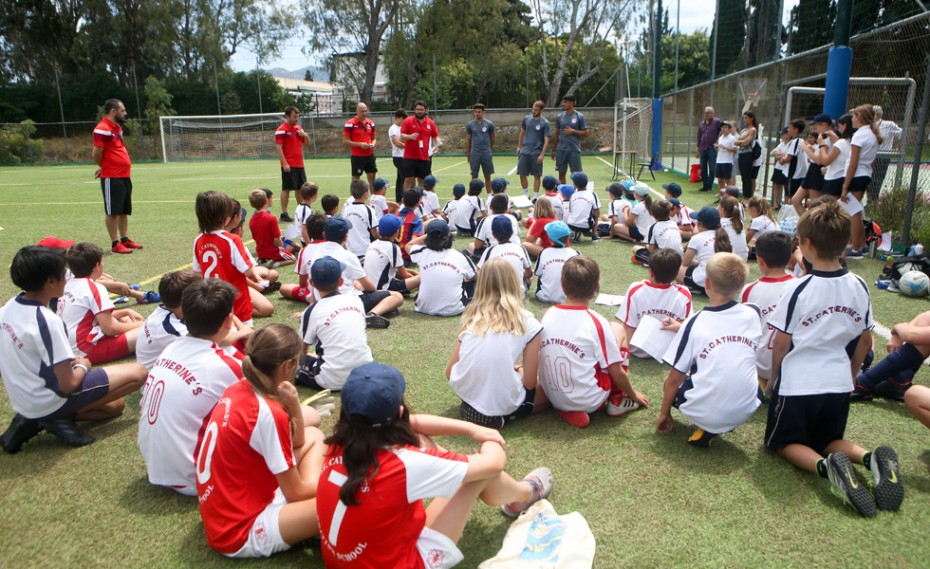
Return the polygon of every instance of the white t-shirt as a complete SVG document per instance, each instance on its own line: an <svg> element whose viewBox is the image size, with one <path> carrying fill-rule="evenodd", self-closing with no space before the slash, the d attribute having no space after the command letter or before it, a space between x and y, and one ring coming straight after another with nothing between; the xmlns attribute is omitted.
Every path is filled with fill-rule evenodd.
<svg viewBox="0 0 930 569"><path fill-rule="evenodd" d="M312 261L317 258L317 249L327 241L323 240L317 240L310 242L303 247L298 254L294 270L295 273L305 276L309 279L310 273L310 269L312 265Z"/></svg>
<svg viewBox="0 0 930 569"><path fill-rule="evenodd" d="M160 304L145 321L138 337L136 345L136 361L150 371L156 360L163 350L173 343L179 337L187 336L187 328L183 321L177 318L175 314Z"/></svg>
<svg viewBox="0 0 930 569"><path fill-rule="evenodd" d="M59 386L53 369L55 365L73 360L74 356L64 324L61 318L39 302L28 300L21 293L7 302L0 310L0 368L0 372L10 404L14 411L28 418L41 418L55 412L67 401L58 391Z"/></svg>
<svg viewBox="0 0 930 569"><path fill-rule="evenodd" d="M788 149L789 143L781 141L776 147L772 153L782 155L788 154ZM788 170L790 165L791 164L787 162L783 164L776 160L774 168L780 170L787 176Z"/></svg>
<svg viewBox="0 0 930 569"><path fill-rule="evenodd" d="M617 223L623 223L624 217L624 210L630 205L628 201L622 198L618 198L610 201L608 208L608 216L615 219Z"/></svg>
<svg viewBox="0 0 930 569"><path fill-rule="evenodd" d="M782 277L774 278L764 277L745 286L740 297L741 303L749 303L758 307L761 313L762 333L762 342L757 351L757 366L759 376L767 380L771 377L773 341L775 330L769 326L768 320L781 298L785 288L795 276L787 274Z"/></svg>
<svg viewBox="0 0 930 569"><path fill-rule="evenodd" d="M362 294L355 287L355 281L367 276L357 256L347 250L340 244L332 241L328 241L315 248L314 254L308 265L307 273L310 274L310 269L314 261L319 258L326 256L330 256L339 261L345 266L342 273L343 283L339 288L339 294L353 295L356 296ZM314 291L315 298L319 300L319 293Z"/></svg>
<svg viewBox="0 0 930 569"><path fill-rule="evenodd" d="M375 226L377 226L377 222L389 211L386 196L379 194L372 194L369 201L369 205L373 212L375 217Z"/></svg>
<svg viewBox="0 0 930 569"><path fill-rule="evenodd" d="M475 266L470 259L459 251L452 249L436 251L423 247L411 250L410 258L419 266L421 280L418 295L415 302L415 311L431 315L450 316L461 314L464 310L463 295L463 283L474 278L476 274Z"/></svg>
<svg viewBox="0 0 930 569"><path fill-rule="evenodd" d="M761 131L761 126L760 128L760 132L756 140L753 144L759 144L761 148L761 153L759 157L753 161L753 167L759 167L766 161L767 157L767 149Z"/></svg>
<svg viewBox="0 0 930 569"><path fill-rule="evenodd" d="M528 253L523 245L510 242L492 246L485 249L477 265L480 270L488 260L494 258L501 258L507 262L514 268L521 286L521 291L525 293L524 279L525 269L531 268L531 261Z"/></svg>
<svg viewBox="0 0 930 569"><path fill-rule="evenodd" d="M565 295L561 283L561 277L563 266L568 259L580 254L578 251L570 248L558 247L553 246L542 250L536 262L534 273L538 278L536 298L542 302L555 303L565 302Z"/></svg>
<svg viewBox="0 0 930 569"><path fill-rule="evenodd" d="M394 136L400 139L401 133L401 126L392 123L388 130L388 139L391 143L392 158L403 158L404 152L404 148L399 148L391 142Z"/></svg>
<svg viewBox="0 0 930 569"><path fill-rule="evenodd" d="M364 269L368 277L375 285L378 290L387 290L391 282L395 277L398 269L404 265L401 251L398 244L380 239L371 243L365 255Z"/></svg>
<svg viewBox="0 0 930 569"><path fill-rule="evenodd" d="M893 149L895 138L903 132L903 129L894 122L887 120L879 119L877 122L879 131L884 139L877 150L885 152L892 150Z"/></svg>
<svg viewBox="0 0 930 569"><path fill-rule="evenodd" d="M792 281L786 286L781 299L769 319L770 326L791 336L791 349L783 359L777 388L779 396L787 396L850 392L853 388L850 361L845 349L850 342L857 341L864 331L871 330L873 326L868 287L861 277L842 269L834 272L814 271L808 275Z"/></svg>
<svg viewBox="0 0 930 569"><path fill-rule="evenodd" d="M96 322L96 315L102 312L115 310L115 307L106 290L103 286L88 278L79 278L75 277L67 281L64 294L58 301L57 312L66 325L71 348L76 355L86 356L86 352L81 350L80 346L88 347L88 344L95 344L106 335Z"/></svg>
<svg viewBox="0 0 930 569"><path fill-rule="evenodd" d="M301 318L301 335L306 345L315 345L315 353L323 362L315 379L321 387L332 389L341 389L353 368L373 361L373 356L368 344L364 309L361 299L357 296L341 294L331 294L310 305L304 312Z"/></svg>
<svg viewBox="0 0 930 569"><path fill-rule="evenodd" d="M871 176L872 172L872 165L877 155L878 147L878 142L876 137L869 126L864 126L855 131L850 142L850 146L855 146L860 148L857 166L853 177ZM849 159L847 159L845 171L849 164Z"/></svg>
<svg viewBox="0 0 930 569"><path fill-rule="evenodd" d="M682 322L692 314L692 296L687 287L675 284L655 284L647 280L631 283L615 316L617 320L632 328L637 328L643 316L651 316L661 321L668 317ZM652 357L639 348L631 347L631 354L640 358L647 358Z"/></svg>
<svg viewBox="0 0 930 569"><path fill-rule="evenodd" d="M311 216L313 212L309 205L300 202L295 208L294 217L294 221L286 227L283 237L288 240L295 241L299 244L302 239L302 229L305 224L307 219Z"/></svg>
<svg viewBox="0 0 930 569"><path fill-rule="evenodd" d="M760 404L756 365L756 350L761 340L760 317L757 308L732 301L724 305L704 308L685 321L666 352L664 360L676 370L688 376L692 385L685 393L686 400L678 409L696 426L713 433L725 433L746 422Z"/></svg>
<svg viewBox="0 0 930 569"><path fill-rule="evenodd" d="M751 230L755 231L754 238L757 239L762 235L768 232L780 230L778 223L763 214L751 219L750 228Z"/></svg>
<svg viewBox="0 0 930 569"><path fill-rule="evenodd" d="M437 217L434 212L441 211L441 208L438 196L434 191L424 191L421 203L424 205L425 215L431 219Z"/></svg>
<svg viewBox="0 0 930 569"><path fill-rule="evenodd" d="M846 167L851 150L850 144L850 140L842 138L833 143L833 148L838 150L838 154L834 161L829 164L824 175L824 180L832 180L844 178L846 171Z"/></svg>
<svg viewBox="0 0 930 569"><path fill-rule="evenodd" d="M473 231L475 225L474 221L480 214L480 210L476 209L475 204L471 201L466 200L464 196L463 198L449 201L444 208L444 212L451 228L464 230Z"/></svg>
<svg viewBox="0 0 930 569"><path fill-rule="evenodd" d="M716 230L705 230L693 236L688 242L687 249L691 249L695 251L695 258L699 263L695 268L691 276L692 280L698 285L703 287L706 279L706 265L708 260L715 252Z"/></svg>
<svg viewBox="0 0 930 569"><path fill-rule="evenodd" d="M351 222L351 226L348 231L348 239L346 243L346 249L357 256L364 256L371 242L371 229L377 227L374 210L363 202L353 202L347 203L343 209L342 216Z"/></svg>
<svg viewBox="0 0 930 569"><path fill-rule="evenodd" d="M719 164L733 164L735 152L727 149L733 147L736 140L736 135L732 134L726 135L721 135L718 139L717 145L718 143L716 163Z"/></svg>
<svg viewBox="0 0 930 569"><path fill-rule="evenodd" d="M599 200L595 192L586 190L578 190L570 197L565 223L572 227L587 227L593 211L600 208Z"/></svg>
<svg viewBox="0 0 930 569"><path fill-rule="evenodd" d="M482 219L479 223L474 237L483 241L489 246L497 245L498 242L493 235L492 230L492 222L494 218L500 215L504 215L508 217L511 222L513 229L513 233L510 240L511 243L520 244L521 242L520 236L521 236L519 224L513 215L505 213L498 214L490 214Z"/></svg>
<svg viewBox="0 0 930 569"><path fill-rule="evenodd" d="M631 213L635 218L635 224L641 235L647 236L649 229L656 221L655 219L648 210L644 201L638 201L631 209Z"/></svg>
<svg viewBox="0 0 930 569"><path fill-rule="evenodd" d="M728 233L732 247L732 253L733 253L739 256L744 260L748 259L749 248L746 239L745 229L737 234L730 218L722 217L721 220L721 227Z"/></svg>
<svg viewBox="0 0 930 569"><path fill-rule="evenodd" d="M483 415L494 416L509 415L517 410L527 397L520 374L512 368L521 358L525 347L543 330L540 323L530 311L523 310L526 331L524 335L509 333L490 333L479 337L467 329L459 335L459 359L451 370L449 381L456 394Z"/></svg>
<svg viewBox="0 0 930 569"><path fill-rule="evenodd" d="M796 167L791 178L794 179L803 179L806 175L809 165L809 164L806 154L799 148L800 138L789 140L787 153L788 155L797 157L796 163ZM790 161L787 165L786 176L790 171Z"/></svg>
<svg viewBox="0 0 930 569"><path fill-rule="evenodd" d="M683 254L683 249L681 235L676 222L672 220L658 221L651 225L646 234L646 243L654 245L661 249L666 248L676 250L679 254Z"/></svg>
<svg viewBox="0 0 930 569"><path fill-rule="evenodd" d="M206 417L227 388L241 378L241 364L230 352L208 340L187 336L178 339L164 350L151 368L140 404L137 442L146 466L150 484L173 487L185 495L196 495L196 481L194 457L199 431Z"/></svg>
<svg viewBox="0 0 930 569"><path fill-rule="evenodd" d="M541 322L543 328L540 345L539 368L539 383L555 410L593 412L604 404L611 388L610 379L603 379L609 366L618 363L625 366L629 363L628 354L622 354L610 325L604 317L584 307L557 305L547 311Z"/></svg>
<svg viewBox="0 0 930 569"><path fill-rule="evenodd" d="M563 202L560 195L557 193L551 194L545 193L539 198L549 200L554 210L556 215L556 219L563 221L565 220L565 211L563 206Z"/></svg>

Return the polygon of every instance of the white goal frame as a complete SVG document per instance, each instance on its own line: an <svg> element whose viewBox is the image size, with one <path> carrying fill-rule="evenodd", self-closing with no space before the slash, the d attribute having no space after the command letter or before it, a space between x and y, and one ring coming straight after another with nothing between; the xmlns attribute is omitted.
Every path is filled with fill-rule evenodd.
<svg viewBox="0 0 930 569"><path fill-rule="evenodd" d="M236 114L228 115L197 115L175 116L159 116L159 124L163 162L169 163L169 140L172 136L171 127L173 123L201 123L199 126L208 132L213 130L219 133L222 139L225 132L240 130L244 126L260 124L272 119L283 122L284 112L274 113ZM225 124L224 121L234 121L236 126ZM166 137L166 122L168 126ZM171 158L176 159L172 154Z"/></svg>

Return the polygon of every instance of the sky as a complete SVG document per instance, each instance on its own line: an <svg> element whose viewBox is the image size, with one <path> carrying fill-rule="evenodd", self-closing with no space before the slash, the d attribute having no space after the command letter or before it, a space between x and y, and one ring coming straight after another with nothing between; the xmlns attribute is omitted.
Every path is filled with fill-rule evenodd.
<svg viewBox="0 0 930 569"><path fill-rule="evenodd" d="M713 25L714 9L707 9L715 4L713 0L664 0L664 4L669 10L670 25L674 30L679 23L676 16L680 16L680 30L682 34L689 34L700 28L710 31ZM301 49L307 44L303 36L295 36L289 39L280 57L265 63L262 67L268 69L280 67L290 70L300 69L311 64L318 64L318 58L314 57L309 58L301 53ZM237 71L247 71L255 69L257 65L256 57L253 53L243 48L232 57L231 62L232 68ZM793 6L797 4L799 0L784 0L784 12L783 21L787 21L787 16ZM680 13L677 12L680 4Z"/></svg>

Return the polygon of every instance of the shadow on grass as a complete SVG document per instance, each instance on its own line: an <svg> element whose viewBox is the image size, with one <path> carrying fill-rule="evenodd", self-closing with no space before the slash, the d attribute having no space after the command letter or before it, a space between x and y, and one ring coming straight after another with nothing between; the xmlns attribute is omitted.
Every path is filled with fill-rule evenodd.
<svg viewBox="0 0 930 569"><path fill-rule="evenodd" d="M694 448L687 444L687 440L694 426L675 420L675 426L671 433L665 434L656 433L649 448L652 453L666 462L676 465L684 470L693 470L716 476L723 476L732 474L745 469L750 463L749 455L739 446L727 440L726 434L716 437L709 449Z"/></svg>
<svg viewBox="0 0 930 569"><path fill-rule="evenodd" d="M119 501L120 505L128 511L146 516L156 516L184 514L188 514L197 510L198 506L196 497L183 495L166 487L150 484L146 476L142 476L131 481L124 488Z"/></svg>
<svg viewBox="0 0 930 569"><path fill-rule="evenodd" d="M183 559L186 566L215 565L225 560L225 556L211 549L207 543L202 523L198 522L192 525L180 541L177 555L179 559ZM318 544L311 546L304 542L286 551L273 555L273 562L275 566L314 568L324 568L322 557ZM238 567L266 567L270 564L266 558L258 559L236 559L234 563Z"/></svg>
<svg viewBox="0 0 930 569"><path fill-rule="evenodd" d="M52 470L57 462L65 457L65 453L72 452L81 452L81 449L73 449L64 444L60 439L46 432L42 432L25 444L19 452L13 455L0 451L0 481L34 477L37 472L44 472Z"/></svg>

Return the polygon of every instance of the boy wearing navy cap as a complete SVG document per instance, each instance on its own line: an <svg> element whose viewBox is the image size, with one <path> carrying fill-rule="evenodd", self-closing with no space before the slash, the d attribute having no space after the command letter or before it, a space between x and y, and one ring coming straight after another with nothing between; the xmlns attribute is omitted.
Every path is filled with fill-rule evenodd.
<svg viewBox="0 0 930 569"><path fill-rule="evenodd" d="M369 279L374 282L377 289L383 291L394 291L407 295L419 286L420 278L416 271L405 268L401 250L396 241L403 224L401 218L395 215L389 214L381 218L378 227L379 239L371 243L366 253L364 261L364 268Z"/></svg>
<svg viewBox="0 0 930 569"><path fill-rule="evenodd" d="M593 242L599 239L596 230L596 223L600 216L600 205L599 200L595 192L588 190L588 176L583 172L573 172L571 177L574 191L569 200L569 207L566 216L566 223L575 233L576 242L582 235L590 236Z"/></svg>
<svg viewBox="0 0 930 569"><path fill-rule="evenodd" d="M529 280L532 276L531 264L528 252L522 244L512 242L513 228L511 223L507 216L498 216L492 220L491 230L497 244L486 247L477 265L480 270L489 259L500 257L509 263L514 269L521 284L522 293L526 293Z"/></svg>

